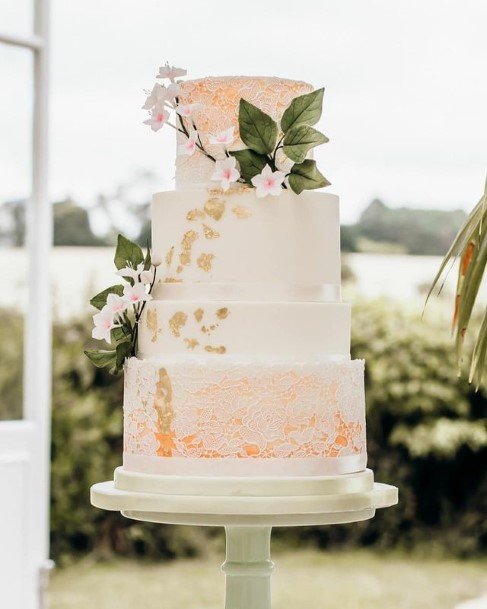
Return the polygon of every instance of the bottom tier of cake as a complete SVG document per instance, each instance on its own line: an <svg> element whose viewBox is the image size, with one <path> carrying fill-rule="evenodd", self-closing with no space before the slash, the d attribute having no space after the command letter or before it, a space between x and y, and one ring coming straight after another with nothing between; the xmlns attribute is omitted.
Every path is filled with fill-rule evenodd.
<svg viewBox="0 0 487 609"><path fill-rule="evenodd" d="M366 466L365 407L364 390L364 364L362 360L328 360L305 363L288 362L243 361L224 356L217 358L196 358L149 360L133 358L127 361L125 370L124 417L124 470L135 472L166 475L221 476L321 476L345 474L363 470Z"/></svg>

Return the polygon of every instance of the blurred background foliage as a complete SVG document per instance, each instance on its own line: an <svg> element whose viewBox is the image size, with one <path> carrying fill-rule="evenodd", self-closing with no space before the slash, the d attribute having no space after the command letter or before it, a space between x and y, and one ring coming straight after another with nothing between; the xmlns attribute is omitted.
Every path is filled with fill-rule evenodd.
<svg viewBox="0 0 487 609"><path fill-rule="evenodd" d="M372 521L350 525L277 530L276 538L289 545L305 544L320 548L332 545L419 548L465 556L483 553L487 548L487 425L487 393L485 387L475 393L465 380L456 378L453 351L447 329L447 321L433 309L425 322L403 305L389 301L367 301L354 306L353 356L366 359L366 379L369 465L381 481L399 486L401 500L397 507L379 512ZM122 451L122 378L115 378L92 366L81 351L90 341L90 324L87 319L54 326L54 337L52 464L52 556L63 565L80 554L91 552L105 558L115 553L151 557L173 557L198 555L221 543L220 531L213 529L150 525L127 520L118 514L93 509L88 501L90 484L112 477L114 468L120 464ZM0 329L5 372L0 378L0 395L6 404L20 388L20 357L16 348L7 349L9 342L17 345L22 322L15 314L4 310Z"/></svg>

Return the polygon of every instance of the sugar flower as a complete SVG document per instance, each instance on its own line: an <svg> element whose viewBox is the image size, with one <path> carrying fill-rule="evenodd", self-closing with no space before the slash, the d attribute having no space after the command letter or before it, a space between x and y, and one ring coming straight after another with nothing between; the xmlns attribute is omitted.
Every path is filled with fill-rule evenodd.
<svg viewBox="0 0 487 609"><path fill-rule="evenodd" d="M145 284L151 284L155 277L155 266L151 264L151 268L148 270L144 270L140 275L140 281Z"/></svg>
<svg viewBox="0 0 487 609"><path fill-rule="evenodd" d="M176 83L171 83L167 86L166 91L166 100L171 101L180 94L181 90L180 86Z"/></svg>
<svg viewBox="0 0 487 609"><path fill-rule="evenodd" d="M144 268L144 262L138 264L136 268L129 267L125 267L120 269L116 271L116 274L121 276L125 278L130 278L137 282L141 273L143 272Z"/></svg>
<svg viewBox="0 0 487 609"><path fill-rule="evenodd" d="M210 144L217 145L221 145L228 146L233 143L235 138L234 133L234 128L233 126L225 130L224 130L214 136L210 136L209 140Z"/></svg>
<svg viewBox="0 0 487 609"><path fill-rule="evenodd" d="M156 78L173 80L178 77L184 76L188 73L186 69L178 68L170 65L166 62L167 63L159 68L159 73Z"/></svg>
<svg viewBox="0 0 487 609"><path fill-rule="evenodd" d="M151 117L143 123L149 125L154 132L156 132L162 128L169 118L169 114L165 108L161 105L157 105L151 112Z"/></svg>
<svg viewBox="0 0 487 609"><path fill-rule="evenodd" d="M282 184L285 178L285 174L280 171L273 172L270 166L266 164L261 173L253 177L251 181L256 190L256 194L257 198L262 198L268 195L279 196L282 191Z"/></svg>
<svg viewBox="0 0 487 609"><path fill-rule="evenodd" d="M108 294L106 304L102 311L110 312L114 315L118 315L127 309L128 304L121 296L117 294L112 293Z"/></svg>
<svg viewBox="0 0 487 609"><path fill-rule="evenodd" d="M195 103L191 104L181 104L176 107L176 111L181 117L185 118L189 118L193 116L194 112L202 107L202 104L198 103Z"/></svg>
<svg viewBox="0 0 487 609"><path fill-rule="evenodd" d="M108 311L105 306L101 311L93 316L94 326L92 333L92 338L99 340L104 340L110 343L111 339L110 334L111 330L119 325L114 323L114 315L109 309Z"/></svg>
<svg viewBox="0 0 487 609"><path fill-rule="evenodd" d="M195 152L197 148L197 144L198 134L196 130L190 132L188 137L184 143L178 146L178 155L192 156Z"/></svg>
<svg viewBox="0 0 487 609"><path fill-rule="evenodd" d="M139 303L151 300L152 296L146 292L146 287L144 283L139 282L133 285L126 285L124 288L123 297L126 302L130 304L135 305Z"/></svg>
<svg viewBox="0 0 487 609"><path fill-rule="evenodd" d="M236 161L235 157L228 157L223 160L217 160L215 164L215 171L211 178L214 181L220 181L223 190L227 191L230 186L230 184L235 182L240 178L240 174L236 167Z"/></svg>
<svg viewBox="0 0 487 609"><path fill-rule="evenodd" d="M142 109L150 110L157 105L162 105L167 98L167 88L157 82L150 93L147 97Z"/></svg>

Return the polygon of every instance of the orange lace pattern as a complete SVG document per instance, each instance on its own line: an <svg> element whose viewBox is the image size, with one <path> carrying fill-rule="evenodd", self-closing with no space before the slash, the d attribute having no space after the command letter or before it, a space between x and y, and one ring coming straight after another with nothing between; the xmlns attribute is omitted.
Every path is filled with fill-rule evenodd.
<svg viewBox="0 0 487 609"><path fill-rule="evenodd" d="M174 362L163 365L133 358L126 364L124 403L124 451L129 454L156 456L163 458L182 457L209 459L240 458L275 458L338 457L364 454L366 447L363 360L301 364L279 364L219 362Z"/></svg>
<svg viewBox="0 0 487 609"><path fill-rule="evenodd" d="M223 158L221 146L212 146L209 142L209 137L233 126L235 130L236 140L230 149L238 149L244 147L238 133L238 108L241 97L252 103L268 114L275 120L279 120L286 108L295 97L309 92L314 88L305 82L269 77L208 77L198 80L188 81L181 83L180 101L184 104L202 103L202 108L195 112L195 123L206 150L219 158ZM178 187L207 184L214 170L214 164L200 153L195 153L192 157L178 156L176 163L176 183ZM178 144L184 143L184 135L178 133Z"/></svg>

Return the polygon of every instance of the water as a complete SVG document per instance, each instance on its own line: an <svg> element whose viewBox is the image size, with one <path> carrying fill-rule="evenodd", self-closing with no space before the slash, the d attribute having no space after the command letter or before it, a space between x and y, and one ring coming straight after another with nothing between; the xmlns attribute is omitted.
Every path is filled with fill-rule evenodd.
<svg viewBox="0 0 487 609"><path fill-rule="evenodd" d="M387 297L402 301L417 301L419 305L424 299L424 286L429 285L441 262L441 257L374 254L345 254L344 259L351 269L355 277L355 283L344 290L345 297L351 301L360 297L370 298ZM50 265L55 319L64 319L89 312L88 302L90 296L115 283L119 283L120 278L114 273L113 256L114 252L112 248L57 247L52 250ZM0 305L25 309L26 297L26 281L27 261L24 249L0 249L0 279L3 289L0 290ZM455 270L453 270L445 290L450 295L454 292ZM485 281L481 294L483 301L487 301L487 288Z"/></svg>

